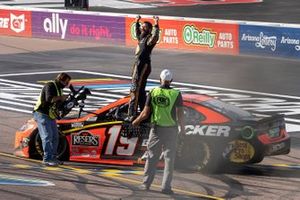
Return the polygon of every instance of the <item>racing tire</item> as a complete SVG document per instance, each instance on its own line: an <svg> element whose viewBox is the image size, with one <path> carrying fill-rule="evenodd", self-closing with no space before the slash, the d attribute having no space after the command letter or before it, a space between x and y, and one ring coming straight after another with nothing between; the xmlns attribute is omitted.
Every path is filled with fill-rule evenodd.
<svg viewBox="0 0 300 200"><path fill-rule="evenodd" d="M204 172L213 173L218 171L219 165L221 162L221 154L217 150L213 148L214 146L213 144L191 137L185 137L183 143L178 145L176 157L175 162L175 168L181 170Z"/></svg>
<svg viewBox="0 0 300 200"><path fill-rule="evenodd" d="M247 163L251 163L251 164L255 163L259 163L263 160L265 156L263 152L264 152L264 151L263 147L254 144L255 152L253 158Z"/></svg>
<svg viewBox="0 0 300 200"><path fill-rule="evenodd" d="M263 161L264 157L265 156L257 154L255 155L254 156L251 160L250 163L259 163Z"/></svg>
<svg viewBox="0 0 300 200"><path fill-rule="evenodd" d="M44 152L43 151L42 142L39 134L37 129L32 136L32 141L33 141L31 145L32 149L30 152L30 157L40 159L44 158L43 157ZM59 160L65 160L63 161L69 160L69 149L68 142L65 136L63 136L59 131L59 142L57 152L57 156Z"/></svg>

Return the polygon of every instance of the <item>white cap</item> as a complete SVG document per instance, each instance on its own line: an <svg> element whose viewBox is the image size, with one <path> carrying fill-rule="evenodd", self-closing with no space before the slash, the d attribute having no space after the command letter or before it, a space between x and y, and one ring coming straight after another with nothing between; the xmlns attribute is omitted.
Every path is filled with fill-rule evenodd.
<svg viewBox="0 0 300 200"><path fill-rule="evenodd" d="M162 71L160 75L161 80L170 81L172 80L172 74L170 70L166 69L162 70Z"/></svg>

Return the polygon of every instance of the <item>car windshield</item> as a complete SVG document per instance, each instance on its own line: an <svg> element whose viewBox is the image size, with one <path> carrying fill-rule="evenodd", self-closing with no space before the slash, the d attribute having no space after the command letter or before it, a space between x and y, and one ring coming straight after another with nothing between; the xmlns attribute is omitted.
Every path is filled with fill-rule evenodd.
<svg viewBox="0 0 300 200"><path fill-rule="evenodd" d="M253 119L253 115L249 112L242 109L238 107L226 102L226 103L217 99L216 99L213 98L206 101L201 102L203 105L214 109L215 110L232 118L236 120L243 119Z"/></svg>

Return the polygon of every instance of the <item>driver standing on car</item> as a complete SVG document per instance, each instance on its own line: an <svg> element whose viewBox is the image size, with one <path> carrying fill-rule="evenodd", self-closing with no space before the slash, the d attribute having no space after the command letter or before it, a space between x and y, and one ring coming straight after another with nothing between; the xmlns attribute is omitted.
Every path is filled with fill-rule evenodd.
<svg viewBox="0 0 300 200"><path fill-rule="evenodd" d="M132 122L137 115L138 107L143 110L145 103L146 97L145 86L146 88L147 79L151 72L151 53L153 49L157 43L159 39L159 19L156 15L154 18L154 27L149 21L145 21L141 26L140 21L141 17L137 15L136 22L136 27L135 29L138 42L135 53L135 61L132 70L132 82L130 90L130 99L128 111L128 117L124 120Z"/></svg>
<svg viewBox="0 0 300 200"><path fill-rule="evenodd" d="M57 159L57 149L59 140L59 136L57 127L56 120L58 116L57 111L57 105L65 101L68 95L63 95L63 89L69 85L71 78L68 74L64 73L57 74L56 80L46 83L41 92L37 102L34 109L33 115L36 122L37 122L39 134L41 138L44 153L43 158L43 164L47 166L57 166L63 164L62 162Z"/></svg>
<svg viewBox="0 0 300 200"><path fill-rule="evenodd" d="M165 165L164 166L164 173L162 183L162 193L167 194L173 194L171 187L171 183L173 175L174 163L176 152L177 136L184 136L184 118L182 96L179 90L174 89L170 87L172 80L172 74L167 68L160 73L160 87L155 88L149 92L144 109L141 113L132 123L133 126L137 126L151 115L151 122L152 126L148 140L147 151L148 154L145 166L143 183L139 189L149 190L154 178L156 171L156 167L162 151L164 156ZM180 127L180 132L178 135L178 124Z"/></svg>

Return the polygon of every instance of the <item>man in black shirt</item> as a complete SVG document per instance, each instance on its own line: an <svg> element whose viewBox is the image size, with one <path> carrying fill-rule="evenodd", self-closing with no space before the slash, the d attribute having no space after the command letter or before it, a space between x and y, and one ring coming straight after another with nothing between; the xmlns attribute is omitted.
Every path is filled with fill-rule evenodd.
<svg viewBox="0 0 300 200"><path fill-rule="evenodd" d="M129 105L128 113L128 117L125 121L132 121L137 114L138 106L139 106L141 111L145 107L146 94L145 90L147 79L151 72L151 53L159 38L159 27L158 23L159 19L158 17L154 17L155 25L154 23L154 27L150 22L146 21L140 26L140 21L141 17L137 15L136 22L136 35L138 42L135 53L135 62L133 66L132 73L132 83L130 91L130 97L131 97Z"/></svg>
<svg viewBox="0 0 300 200"><path fill-rule="evenodd" d="M57 155L57 151L59 136L56 121L58 117L58 112L57 108L58 104L66 100L69 95L63 95L63 88L69 85L71 78L68 74L64 73L60 73L55 80L47 83L43 88L41 92L38 100L34 108L33 116L37 123L40 137L41 137L44 154L43 157L43 164L50 166L57 166L58 164L62 164L62 162L58 161L56 157Z"/></svg>

